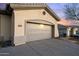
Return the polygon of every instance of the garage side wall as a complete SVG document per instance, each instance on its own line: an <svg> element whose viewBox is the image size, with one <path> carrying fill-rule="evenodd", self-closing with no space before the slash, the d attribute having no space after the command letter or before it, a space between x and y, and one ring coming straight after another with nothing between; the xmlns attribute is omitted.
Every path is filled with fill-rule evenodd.
<svg viewBox="0 0 79 59"><path fill-rule="evenodd" d="M2 36L4 41L9 40L11 33L11 25L10 20L11 22L11 17L6 15L1 15L1 38Z"/></svg>
<svg viewBox="0 0 79 59"><path fill-rule="evenodd" d="M54 38L55 37L59 37L59 33L58 26L59 25L55 24L55 30L54 28L55 32Z"/></svg>
<svg viewBox="0 0 79 59"><path fill-rule="evenodd" d="M26 38L24 28L25 30L25 20L26 22L33 19L38 19L36 20L40 19L48 21L54 24L52 25L55 25L55 35L53 36L58 37L59 36L58 31L58 29L56 21L46 10L42 9L34 9L36 10L32 9L34 10L14 10L14 17L15 15L14 22L14 44L17 45L23 44L26 43ZM41 12L45 11L46 13L46 15L42 15L44 14Z"/></svg>

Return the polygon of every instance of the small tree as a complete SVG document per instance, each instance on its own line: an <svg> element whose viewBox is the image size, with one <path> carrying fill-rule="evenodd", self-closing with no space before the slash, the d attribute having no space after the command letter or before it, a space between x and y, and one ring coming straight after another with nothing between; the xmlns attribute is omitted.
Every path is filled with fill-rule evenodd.
<svg viewBox="0 0 79 59"><path fill-rule="evenodd" d="M73 4L68 4L64 5L64 11L65 17L66 19L79 20L79 4L75 3L71 3Z"/></svg>

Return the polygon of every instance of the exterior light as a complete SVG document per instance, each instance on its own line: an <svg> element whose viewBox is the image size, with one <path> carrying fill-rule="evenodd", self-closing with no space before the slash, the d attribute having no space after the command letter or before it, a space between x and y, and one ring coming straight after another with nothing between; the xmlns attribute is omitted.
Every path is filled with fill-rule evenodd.
<svg viewBox="0 0 79 59"><path fill-rule="evenodd" d="M40 28L44 28L44 25L42 24L40 24Z"/></svg>

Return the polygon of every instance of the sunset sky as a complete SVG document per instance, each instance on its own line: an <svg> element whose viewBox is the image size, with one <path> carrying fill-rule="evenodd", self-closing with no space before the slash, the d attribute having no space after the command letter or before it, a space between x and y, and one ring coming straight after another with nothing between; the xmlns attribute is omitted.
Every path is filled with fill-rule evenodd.
<svg viewBox="0 0 79 59"><path fill-rule="evenodd" d="M64 7L65 3L52 3L48 4L51 9L61 18L65 18L64 15Z"/></svg>

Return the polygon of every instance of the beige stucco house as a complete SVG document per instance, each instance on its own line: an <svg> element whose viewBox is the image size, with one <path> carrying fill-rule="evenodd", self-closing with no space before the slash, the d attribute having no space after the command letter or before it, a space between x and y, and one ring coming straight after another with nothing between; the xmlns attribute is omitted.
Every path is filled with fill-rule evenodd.
<svg viewBox="0 0 79 59"><path fill-rule="evenodd" d="M49 8L47 4L39 3L25 3L21 4L15 3L17 4L10 4L10 7L13 9L12 14L11 16L7 15L5 15L1 14L0 17L1 24L0 27L0 36L3 37L3 40L9 40L7 39L12 40L14 41L12 42L16 45L18 45L25 44L27 42L38 40L48 39L56 37L59 37L58 26L57 21L61 20L60 19L54 12L54 11Z"/></svg>

